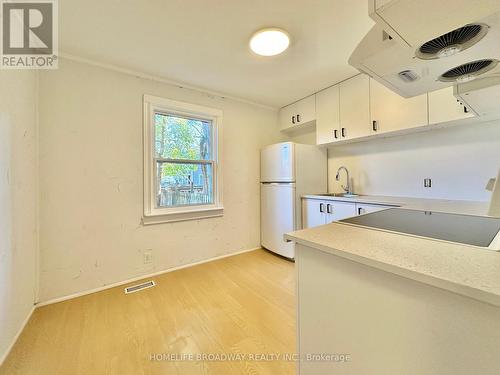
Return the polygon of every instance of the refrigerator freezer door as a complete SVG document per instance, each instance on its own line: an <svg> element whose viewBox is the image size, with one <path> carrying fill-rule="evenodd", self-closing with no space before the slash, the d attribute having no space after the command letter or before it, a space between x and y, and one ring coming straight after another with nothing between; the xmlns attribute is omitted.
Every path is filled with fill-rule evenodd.
<svg viewBox="0 0 500 375"><path fill-rule="evenodd" d="M294 258L294 244L290 242L285 242L283 238L284 233L290 232L295 230L294 219L295 221L295 184L289 183L263 183L261 186L261 245L265 248L288 258Z"/></svg>
<svg viewBox="0 0 500 375"><path fill-rule="evenodd" d="M285 142L268 146L261 150L261 182L295 182L295 145L291 142Z"/></svg>

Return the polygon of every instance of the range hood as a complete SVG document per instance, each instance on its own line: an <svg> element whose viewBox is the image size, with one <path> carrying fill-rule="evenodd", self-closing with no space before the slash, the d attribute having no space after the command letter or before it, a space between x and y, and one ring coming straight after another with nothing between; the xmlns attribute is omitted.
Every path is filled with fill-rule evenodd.
<svg viewBox="0 0 500 375"><path fill-rule="evenodd" d="M368 0L369 16L394 38L414 49L419 47L426 42L465 25L487 17L500 11L500 2L496 0Z"/></svg>
<svg viewBox="0 0 500 375"><path fill-rule="evenodd" d="M468 108L473 110L478 115L486 119L489 117L496 118L498 113L500 113L500 75L481 78L472 81L455 85L454 90L454 96Z"/></svg>
<svg viewBox="0 0 500 375"><path fill-rule="evenodd" d="M375 25L360 43L349 59L350 64L404 97L411 97L457 84L464 84L463 93L466 82L481 78L483 86L499 84L496 79L500 74L500 0L369 0L370 16L376 21Z"/></svg>

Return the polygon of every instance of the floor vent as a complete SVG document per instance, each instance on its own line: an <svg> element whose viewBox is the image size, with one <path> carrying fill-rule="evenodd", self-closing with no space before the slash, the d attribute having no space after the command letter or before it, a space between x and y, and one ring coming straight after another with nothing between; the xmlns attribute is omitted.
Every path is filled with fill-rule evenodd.
<svg viewBox="0 0 500 375"><path fill-rule="evenodd" d="M151 280L151 281L128 287L123 290L125 290L125 294L133 293L144 289L153 287L156 285L154 281Z"/></svg>

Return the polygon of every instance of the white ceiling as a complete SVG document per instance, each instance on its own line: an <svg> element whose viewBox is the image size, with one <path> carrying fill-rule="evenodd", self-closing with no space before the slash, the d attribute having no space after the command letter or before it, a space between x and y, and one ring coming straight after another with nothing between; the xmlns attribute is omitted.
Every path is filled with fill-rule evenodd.
<svg viewBox="0 0 500 375"><path fill-rule="evenodd" d="M66 53L147 73L206 89L276 107L281 107L355 74L355 70L347 64L348 57L361 39L368 31L373 23L368 16L366 0L86 0L65 0L59 2L60 22L60 49ZM271 26L279 27L288 31L292 38L291 48L281 55L267 58L254 55L248 48L249 37L258 29Z"/></svg>

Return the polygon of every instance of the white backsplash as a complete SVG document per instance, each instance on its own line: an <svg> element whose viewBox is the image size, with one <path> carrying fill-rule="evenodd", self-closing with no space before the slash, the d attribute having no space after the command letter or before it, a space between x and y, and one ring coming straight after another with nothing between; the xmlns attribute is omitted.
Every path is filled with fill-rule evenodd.
<svg viewBox="0 0 500 375"><path fill-rule="evenodd" d="M338 167L344 165L349 169L354 185L354 191L361 194L403 196L460 200L489 201L491 194L485 188L489 178L496 176L500 167L500 120L494 123L466 126L460 126L420 133L389 138L372 140L365 142L329 148L329 192L341 191L340 184L345 182L345 174L342 173L341 182L335 181L335 174ZM423 178L432 178L432 188L423 188Z"/></svg>

